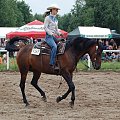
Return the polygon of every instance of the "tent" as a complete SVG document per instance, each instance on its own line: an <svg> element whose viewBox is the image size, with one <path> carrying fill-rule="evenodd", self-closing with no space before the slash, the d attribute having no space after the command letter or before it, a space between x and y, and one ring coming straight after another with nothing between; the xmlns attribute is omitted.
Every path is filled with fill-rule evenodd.
<svg viewBox="0 0 120 120"><path fill-rule="evenodd" d="M68 38L73 38L79 36L87 38L98 39L104 39L111 38L111 33L110 29L107 28L95 27L94 26L90 27L79 26L79 27L72 31L68 34Z"/></svg>
<svg viewBox="0 0 120 120"><path fill-rule="evenodd" d="M46 32L45 34L44 27L44 23L40 21L36 20L34 21L33 21L17 29L16 30L15 32L11 32L6 35L7 36L5 37L10 39L17 36L24 37L24 36L30 38L31 38L31 37L35 39L38 38L45 38ZM64 31L59 29L59 31L63 34L64 38L66 38L68 34L68 33Z"/></svg>
<svg viewBox="0 0 120 120"><path fill-rule="evenodd" d="M10 32L14 32L17 28L18 27L0 27L0 38L6 38L6 34Z"/></svg>
<svg viewBox="0 0 120 120"><path fill-rule="evenodd" d="M120 34L116 33L113 33L111 34L113 39L120 39Z"/></svg>

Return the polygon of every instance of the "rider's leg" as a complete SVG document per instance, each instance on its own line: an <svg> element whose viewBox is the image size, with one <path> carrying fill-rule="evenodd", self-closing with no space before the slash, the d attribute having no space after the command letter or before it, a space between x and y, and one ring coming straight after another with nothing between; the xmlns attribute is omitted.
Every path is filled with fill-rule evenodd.
<svg viewBox="0 0 120 120"><path fill-rule="evenodd" d="M55 59L57 50L57 46L53 37L54 36L48 35L46 37L46 41L47 43L51 48L50 63L50 65L54 65L55 63Z"/></svg>

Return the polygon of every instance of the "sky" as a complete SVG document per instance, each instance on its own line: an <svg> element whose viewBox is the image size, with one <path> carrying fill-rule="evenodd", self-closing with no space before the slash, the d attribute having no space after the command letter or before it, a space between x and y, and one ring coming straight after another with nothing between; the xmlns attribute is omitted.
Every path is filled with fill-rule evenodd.
<svg viewBox="0 0 120 120"><path fill-rule="evenodd" d="M44 14L45 10L46 12L47 7L48 7L52 4L57 4L60 8L61 10L59 12L60 15L63 15L70 12L70 11L73 7L74 3L75 5L75 0L24 0L30 7L32 9L32 13L35 14L36 13L40 14ZM21 1L23 0L18 0Z"/></svg>

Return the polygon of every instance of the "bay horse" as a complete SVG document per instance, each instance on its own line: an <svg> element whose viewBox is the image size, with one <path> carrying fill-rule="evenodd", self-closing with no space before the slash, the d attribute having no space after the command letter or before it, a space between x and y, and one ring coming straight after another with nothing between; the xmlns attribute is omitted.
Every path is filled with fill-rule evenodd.
<svg viewBox="0 0 120 120"><path fill-rule="evenodd" d="M66 98L70 92L72 92L70 106L72 107L74 106L75 96L75 86L72 79L73 77L73 72L75 69L80 58L87 53L88 53L92 62L93 68L97 70L100 69L101 65L101 59L102 47L100 43L96 40L89 39L87 38L78 37L72 40L67 40L64 54L58 56L58 60L60 65L60 73L53 71L49 64L50 58L50 56L48 55L38 55L40 56L32 55L31 52L34 45L32 44L25 45L25 46L21 48L15 47L14 48L15 51L19 50L18 53L17 57L16 57L19 70L21 75L20 86L23 98L23 102L27 105L25 106L29 105L29 104L26 98L25 91L25 84L28 71L32 71L33 73L33 77L31 83L34 87L38 90L42 97L42 100L46 101L47 99L45 93L38 85L38 80L40 77L41 73L43 73L55 75L60 75L64 78L67 83L69 88L68 89L66 93L61 96L57 97L56 101L57 103Z"/></svg>

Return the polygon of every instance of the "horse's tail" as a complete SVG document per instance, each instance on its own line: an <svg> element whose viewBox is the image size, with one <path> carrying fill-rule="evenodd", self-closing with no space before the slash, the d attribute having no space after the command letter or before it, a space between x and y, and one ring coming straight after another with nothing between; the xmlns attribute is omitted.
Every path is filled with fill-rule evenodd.
<svg viewBox="0 0 120 120"><path fill-rule="evenodd" d="M29 41L27 39L29 38L23 37L15 37L11 39L7 42L5 49L10 52L13 52L18 51L23 47L27 44L25 43Z"/></svg>

